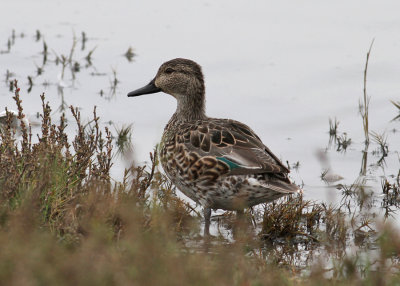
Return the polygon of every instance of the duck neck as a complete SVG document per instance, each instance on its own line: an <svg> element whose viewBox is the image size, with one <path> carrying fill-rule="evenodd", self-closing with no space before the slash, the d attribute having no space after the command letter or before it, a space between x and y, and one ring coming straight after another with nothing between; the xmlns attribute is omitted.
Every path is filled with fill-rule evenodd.
<svg viewBox="0 0 400 286"><path fill-rule="evenodd" d="M189 121L201 120L206 118L205 111L205 93L204 86L196 89L193 89L184 95L176 95L177 103L177 109L175 113L176 119L186 122Z"/></svg>

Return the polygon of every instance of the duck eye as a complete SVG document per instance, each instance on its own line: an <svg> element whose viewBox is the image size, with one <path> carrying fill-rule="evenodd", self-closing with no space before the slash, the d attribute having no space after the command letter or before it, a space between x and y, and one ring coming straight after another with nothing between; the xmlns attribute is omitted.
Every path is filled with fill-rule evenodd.
<svg viewBox="0 0 400 286"><path fill-rule="evenodd" d="M170 74L174 72L175 71L171 68L167 68L165 71L166 74Z"/></svg>

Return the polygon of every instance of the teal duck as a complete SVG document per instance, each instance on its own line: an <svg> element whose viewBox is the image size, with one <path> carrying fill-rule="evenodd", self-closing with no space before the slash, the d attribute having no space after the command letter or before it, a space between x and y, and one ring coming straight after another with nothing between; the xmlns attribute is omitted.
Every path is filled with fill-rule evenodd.
<svg viewBox="0 0 400 286"><path fill-rule="evenodd" d="M155 78L147 85L128 94L129 97L160 92L168 93L177 99L177 109L166 126L160 144L160 161L166 174L179 190L187 196L204 207L205 226L204 231L205 235L209 235L211 209L237 210L241 211L245 208L272 201L286 195L302 191L299 187L291 182L288 177L289 170L262 142L252 129L243 123L230 119L222 119L207 117L205 113L205 88L202 70L200 66L192 60L178 58L166 62L161 65Z"/></svg>

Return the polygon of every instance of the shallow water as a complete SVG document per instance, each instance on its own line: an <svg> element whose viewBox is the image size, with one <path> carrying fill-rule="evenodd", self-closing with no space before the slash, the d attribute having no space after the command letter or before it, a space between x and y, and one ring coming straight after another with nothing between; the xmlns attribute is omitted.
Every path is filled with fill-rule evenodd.
<svg viewBox="0 0 400 286"><path fill-rule="evenodd" d="M15 74L12 78L19 79L25 112L35 121L35 116L41 109L39 96L43 91L57 115L56 107L73 105L81 108L83 118L91 117L94 104L105 126L111 126L111 131L132 124L135 162L149 161L149 154L160 138L165 124L174 111L176 103L172 97L159 93L132 99L126 97L127 92L142 86L153 77L161 63L175 57L191 58L202 65L206 80L207 94L207 111L209 116L235 119L250 125L277 156L291 165L299 161L299 168L292 171L292 178L299 184L304 184L305 198L337 203L341 194L335 184L352 184L359 176L364 146L364 136L361 117L358 111L358 103L363 94L363 74L367 52L371 42L375 38L369 63L367 89L370 97L370 131L386 133L389 151L384 168L375 166L379 158L371 153L378 148L373 141L369 147L367 184L379 192L382 176L396 175L399 169L400 133L391 131L399 128L399 121L390 121L399 113L389 100L400 100L400 55L398 51L400 44L400 3L394 0L379 4L374 1L337 1L327 4L320 1L254 1L250 5L248 1L189 2L185 1L149 1L145 3L125 0L107 1L19 1L3 0L0 15L0 50L5 51L13 29L17 37L9 52L0 54L0 72L4 79L7 70ZM329 138L328 119L336 117L340 121L339 134L346 132L352 143L345 152L337 152L334 145L327 149ZM57 55L69 56L75 34L77 41L73 57L82 66L73 81L67 68L63 81L58 80L62 67L53 63ZM316 154L322 150L327 150L327 158L332 172L344 178L330 185L323 182L320 177L326 166L322 165ZM0 92L0 110L7 106L15 110L8 82L2 81ZM43 38L48 45L49 55L42 75L35 76L36 67L42 64ZM117 163L112 173L118 180L129 161ZM136 55L131 63L123 55L132 46ZM92 65L87 67L85 57L93 48ZM118 80L117 88L112 90L113 69ZM28 94L28 76L33 76L34 85ZM88 39L83 50L81 32L86 32ZM43 34L39 40L35 39L36 29ZM68 111L67 118L73 119Z"/></svg>

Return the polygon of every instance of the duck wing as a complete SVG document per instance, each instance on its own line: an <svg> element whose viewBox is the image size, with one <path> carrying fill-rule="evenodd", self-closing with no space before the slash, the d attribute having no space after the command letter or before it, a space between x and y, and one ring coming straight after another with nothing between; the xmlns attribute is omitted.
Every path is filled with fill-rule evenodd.
<svg viewBox="0 0 400 286"><path fill-rule="evenodd" d="M223 162L229 166L229 175L252 174L263 173L280 174L284 175L290 172L275 155L263 144L261 140L250 127L240 122L228 119L215 119L213 118L206 121L198 121L186 130L185 134L178 135L181 139L177 140L183 143L189 152L194 152L203 157L207 156Z"/></svg>

